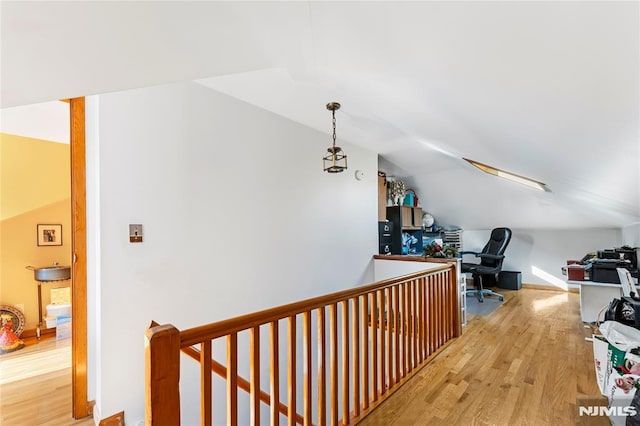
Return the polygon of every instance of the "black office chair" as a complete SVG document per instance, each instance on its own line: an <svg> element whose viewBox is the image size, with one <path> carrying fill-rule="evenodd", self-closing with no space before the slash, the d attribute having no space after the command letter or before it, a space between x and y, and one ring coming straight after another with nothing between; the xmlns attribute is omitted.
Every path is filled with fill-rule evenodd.
<svg viewBox="0 0 640 426"><path fill-rule="evenodd" d="M510 228L493 228L489 242L485 245L481 252L475 252L465 251L460 254L473 254L480 259L480 263L467 263L463 262L461 269L462 273L471 273L474 281L475 289L467 290L467 294L477 294L480 302L483 302L485 295L497 296L500 301L505 300L503 295L483 287L483 276L488 277L495 283L497 275L501 270L504 257L504 253L510 241L512 233Z"/></svg>

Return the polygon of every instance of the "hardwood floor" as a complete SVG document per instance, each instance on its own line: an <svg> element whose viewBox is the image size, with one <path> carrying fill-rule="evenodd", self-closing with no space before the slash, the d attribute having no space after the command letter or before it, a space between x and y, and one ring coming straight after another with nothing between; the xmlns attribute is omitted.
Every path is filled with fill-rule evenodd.
<svg viewBox="0 0 640 426"><path fill-rule="evenodd" d="M16 352L0 355L0 425L13 426L34 426L38 425L56 426L79 425L94 425L93 419L89 418L78 421L72 420L71 373L71 339L57 341L53 338L38 342L34 339L25 341L26 347Z"/></svg>
<svg viewBox="0 0 640 426"><path fill-rule="evenodd" d="M584 328L579 316L579 294L541 290L523 289L519 291L504 290L505 302L490 315L470 317L461 337L450 345L435 359L363 421L360 425L399 425L574 425L580 420L582 424L610 424L605 418L578 418L575 398L579 396L600 396L594 373L592 345L583 339L591 335L591 331Z"/></svg>

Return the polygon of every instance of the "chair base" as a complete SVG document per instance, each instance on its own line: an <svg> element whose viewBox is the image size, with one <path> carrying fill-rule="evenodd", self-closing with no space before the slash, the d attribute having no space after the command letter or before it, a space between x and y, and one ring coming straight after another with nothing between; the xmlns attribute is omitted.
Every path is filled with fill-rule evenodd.
<svg viewBox="0 0 640 426"><path fill-rule="evenodd" d="M490 296L497 296L500 301L504 301L504 297L503 295L488 289L471 289L466 291L466 295L473 294L477 294L478 296L479 302L484 302L484 297L485 295Z"/></svg>
<svg viewBox="0 0 640 426"><path fill-rule="evenodd" d="M501 294L493 291L489 289L484 288L483 281L483 274L479 273L476 271L471 271L474 282L475 289L470 289L466 291L466 294L477 294L478 296L479 302L484 302L484 295L491 296L496 296L500 301L504 301L504 296Z"/></svg>

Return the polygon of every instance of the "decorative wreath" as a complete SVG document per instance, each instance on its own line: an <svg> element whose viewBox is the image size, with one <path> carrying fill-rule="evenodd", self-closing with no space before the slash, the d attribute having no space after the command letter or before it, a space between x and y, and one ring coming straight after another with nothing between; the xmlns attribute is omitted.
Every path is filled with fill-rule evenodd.
<svg viewBox="0 0 640 426"><path fill-rule="evenodd" d="M0 305L0 316L11 315L13 324L12 330L19 338L25 327L25 319L24 315L20 310L13 306L7 305Z"/></svg>

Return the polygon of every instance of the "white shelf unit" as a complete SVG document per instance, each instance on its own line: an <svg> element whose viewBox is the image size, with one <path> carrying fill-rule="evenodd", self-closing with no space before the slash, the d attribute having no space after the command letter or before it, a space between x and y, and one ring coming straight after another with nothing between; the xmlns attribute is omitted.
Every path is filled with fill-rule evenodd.
<svg viewBox="0 0 640 426"><path fill-rule="evenodd" d="M443 244L453 246L459 251L462 251L462 236L463 230L452 230L448 231L446 230L441 232L443 237Z"/></svg>

